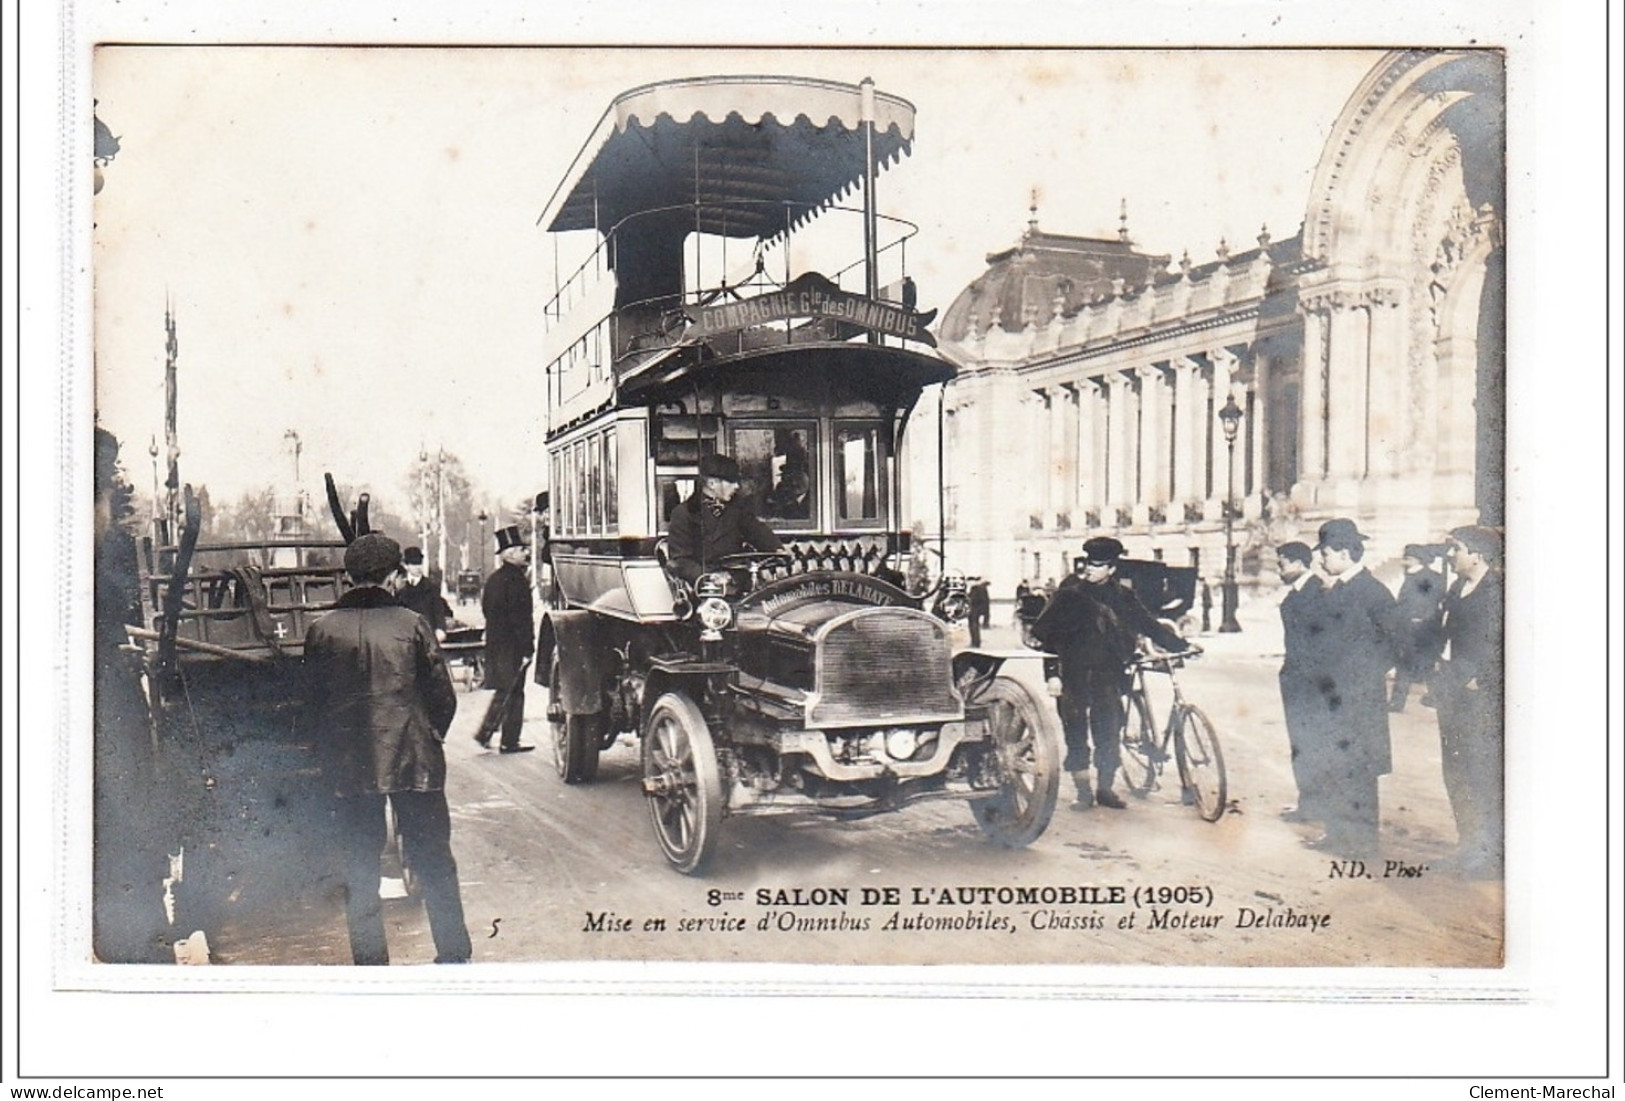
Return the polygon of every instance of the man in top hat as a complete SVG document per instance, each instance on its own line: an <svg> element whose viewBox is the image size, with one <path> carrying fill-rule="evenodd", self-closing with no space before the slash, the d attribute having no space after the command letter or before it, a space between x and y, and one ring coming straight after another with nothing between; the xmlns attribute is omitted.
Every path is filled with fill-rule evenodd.
<svg viewBox="0 0 1625 1101"><path fill-rule="evenodd" d="M1386 672L1394 666L1399 648L1394 596L1363 565L1365 537L1351 520L1339 518L1321 524L1317 546L1322 568L1329 580L1323 599L1325 625L1324 648L1315 707L1328 738L1321 810L1326 832L1309 846L1345 857L1373 856L1377 852L1379 828L1378 777L1392 771Z"/></svg>
<svg viewBox="0 0 1625 1101"><path fill-rule="evenodd" d="M1436 551L1418 544L1408 544L1404 549L1402 560L1404 574L1397 596L1397 618L1403 630L1402 649L1395 671L1390 701L1391 712L1402 712L1406 705L1411 685L1427 679L1436 658L1436 632L1440 606L1445 590L1443 577L1430 567Z"/></svg>
<svg viewBox="0 0 1625 1101"><path fill-rule="evenodd" d="M1450 531L1447 554L1456 577L1442 603L1439 628L1443 649L1435 684L1443 777L1458 829L1459 871L1473 878L1500 878L1503 866L1504 599L1501 534L1495 529L1469 525Z"/></svg>
<svg viewBox="0 0 1625 1101"><path fill-rule="evenodd" d="M1298 794L1297 804L1281 815L1289 821L1320 821L1328 737L1317 711L1318 684L1325 658L1323 653L1325 630L1322 579L1312 571L1314 552L1304 542L1290 542L1277 547L1277 570L1286 590L1279 605L1283 628L1284 658L1278 677L1289 743L1290 759Z"/></svg>
<svg viewBox="0 0 1625 1101"><path fill-rule="evenodd" d="M1089 539L1082 546L1085 558L1080 575L1069 575L1057 588L1054 597L1032 625L1033 637L1060 657L1063 693L1059 704L1067 748L1065 765L1078 790L1073 809L1085 810L1095 805L1121 810L1127 805L1112 789L1121 758L1121 737L1125 722L1124 695L1130 684L1128 665L1143 635L1167 651L1184 652L1190 648L1183 638L1153 617L1130 589L1114 581L1118 561L1126 550L1116 538L1103 536ZM1095 772L1094 784L1090 783L1091 757Z"/></svg>
<svg viewBox="0 0 1625 1101"><path fill-rule="evenodd" d="M495 532L499 564L486 582L480 599L484 616L484 665L487 686L508 695L508 704L501 721L500 752L505 753L527 753L535 747L519 743L524 709L523 665L534 653L533 597L526 569L530 553L518 526L511 525ZM491 735L483 730L475 738L486 747Z"/></svg>
<svg viewBox="0 0 1625 1101"><path fill-rule="evenodd" d="M394 593L402 578L400 545L378 532L357 537L345 550L344 567L356 585L341 596L333 610L314 621L306 633L303 659L323 775L336 796L347 897L347 919L353 962L363 966L390 962L379 894L379 859L386 841L385 799L389 800L421 890L439 963L465 963L472 957L455 862L450 846L450 818L444 791L446 766L442 743L458 707L451 678L427 621L397 603Z"/></svg>
<svg viewBox="0 0 1625 1101"><path fill-rule="evenodd" d="M423 551L415 545L404 549L402 560L406 578L397 591L397 601L425 618L434 630L437 640L444 641L447 625L452 616L452 610L443 597L438 586L425 577Z"/></svg>
<svg viewBox="0 0 1625 1101"><path fill-rule="evenodd" d="M782 543L738 494L741 478L738 462L728 455L714 453L703 456L699 463L699 486L690 497L673 508L669 521L668 536L669 566L676 575L692 584L722 557L747 551L772 552L782 549Z"/></svg>

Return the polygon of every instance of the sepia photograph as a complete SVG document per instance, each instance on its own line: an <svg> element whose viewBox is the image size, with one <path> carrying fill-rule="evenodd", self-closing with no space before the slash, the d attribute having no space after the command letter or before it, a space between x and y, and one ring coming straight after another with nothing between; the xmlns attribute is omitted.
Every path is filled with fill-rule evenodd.
<svg viewBox="0 0 1625 1101"><path fill-rule="evenodd" d="M56 744L17 750L44 762L51 841L22 859L50 882L37 981L54 991L192 1017L258 995L320 1022L387 994L379 1020L498 995L584 1033L604 996L745 1015L750 998L914 999L933 1021L963 999L992 999L1024 1020L1050 1001L1147 1003L1207 1021L1226 1003L1281 1002L1330 1014L1389 1004L1357 1026L1395 1042L1390 1065L1326 1067L1308 1047L1245 1066L1253 1074L1468 1073L1531 1055L1406 1032L1392 1003L1514 1013L1578 996L1534 964L1551 935L1553 838L1591 860L1611 792L1601 675L1558 731L1540 722L1556 640L1542 542L1594 474L1577 457L1558 483L1529 477L1563 430L1537 424L1530 359L1529 57L1517 35L1364 33L1337 19L1270 36L867 38L849 45L820 31L678 39L432 29L420 12L415 31L83 33L69 82L83 109L62 335L63 615ZM1251 1050L1213 1034L1171 1066L1135 1065L1121 1044L1072 1066L1058 1050L1023 1071L977 1058L945 1073L1237 1074ZM503 1046L481 1074L734 1073L695 1048L665 1067L652 1046L604 1064L570 1041L546 1068ZM307 1028L319 1074L465 1075L438 1046L362 1053ZM233 1039L179 1057L141 1050L130 1066L277 1076L285 1057ZM1572 877L1572 951L1601 954L1611 869L1595 860ZM754 1049L740 1067L790 1076L837 1072ZM1600 669L1602 639L1563 635L1576 674ZM862 1071L940 1067L919 1052ZM1575 456L1603 448L1599 429L1571 434Z"/></svg>
<svg viewBox="0 0 1625 1101"><path fill-rule="evenodd" d="M101 963L332 964L578 960L1497 967L1503 962L1501 592L1504 444L1504 57L1485 50L648 51L110 46L96 50L95 394L109 523L98 560L97 825L93 952ZM1171 173L1159 132L1212 171ZM162 800L128 798L149 771Z"/></svg>

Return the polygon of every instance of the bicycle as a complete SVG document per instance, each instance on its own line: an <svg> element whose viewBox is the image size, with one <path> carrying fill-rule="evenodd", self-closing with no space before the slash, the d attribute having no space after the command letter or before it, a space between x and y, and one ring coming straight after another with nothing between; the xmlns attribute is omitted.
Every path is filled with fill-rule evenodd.
<svg viewBox="0 0 1625 1101"><path fill-rule="evenodd" d="M1184 698L1175 671L1201 651L1137 655L1130 664L1132 677L1125 701L1126 722L1123 737L1122 772L1131 793L1142 798L1160 787L1160 777L1168 762L1170 742L1180 775L1182 802L1194 806L1205 821L1217 822L1227 807L1227 778L1221 746L1213 724L1203 712ZM1146 687L1146 669L1167 672L1173 692L1173 701L1165 728L1159 734Z"/></svg>

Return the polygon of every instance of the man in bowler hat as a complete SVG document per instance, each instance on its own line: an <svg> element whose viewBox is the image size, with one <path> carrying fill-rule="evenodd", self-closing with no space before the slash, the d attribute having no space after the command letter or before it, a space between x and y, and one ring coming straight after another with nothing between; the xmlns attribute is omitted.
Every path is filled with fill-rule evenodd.
<svg viewBox="0 0 1625 1101"><path fill-rule="evenodd" d="M713 453L702 456L699 465L699 486L690 497L673 508L669 521L668 537L669 563L672 572L691 584L714 566L718 558L747 551L772 552L782 549L782 543L738 494L741 478L738 462L728 455Z"/></svg>
<svg viewBox="0 0 1625 1101"><path fill-rule="evenodd" d="M1072 809L1086 810L1096 805L1121 810L1127 806L1112 788L1121 761L1121 739L1125 721L1124 696L1130 684L1128 665L1143 635L1167 651L1183 652L1190 648L1183 638L1153 617L1130 589L1114 581L1118 561L1126 550L1116 538L1102 536L1089 539L1082 546L1085 558L1080 575L1068 575L1032 626L1033 637L1060 657L1063 693L1059 704L1067 750L1064 767L1072 776L1078 795ZM1091 762L1095 770L1094 783L1090 782Z"/></svg>
<svg viewBox="0 0 1625 1101"><path fill-rule="evenodd" d="M1503 872L1504 591L1501 564L1502 542L1499 530L1468 525L1450 531L1447 554L1456 577L1444 599L1438 628L1444 647L1435 684L1443 777L1458 829L1458 869L1466 878L1500 878Z"/></svg>
<svg viewBox="0 0 1625 1101"><path fill-rule="evenodd" d="M480 599L484 616L484 666L487 686L507 695L507 706L501 719L499 749L504 754L530 752L535 747L519 743L524 713L524 684L521 674L524 662L534 654L535 641L533 597L526 569L530 553L519 527L511 525L495 532L499 564L486 582ZM488 746L491 733L483 729L475 736L482 746Z"/></svg>
<svg viewBox="0 0 1625 1101"><path fill-rule="evenodd" d="M1278 677L1289 744L1291 765L1298 793L1297 804L1281 814L1287 821L1321 821L1327 733L1317 716L1318 683L1324 661L1325 627L1322 579L1312 571L1313 551L1304 542L1290 542L1277 547L1277 570L1286 590L1279 605L1283 628L1284 658Z"/></svg>
<svg viewBox="0 0 1625 1101"><path fill-rule="evenodd" d="M453 614L438 587L424 575L424 554L420 548L412 545L404 550L402 560L406 576L397 593L397 601L425 618L434 630L437 640L444 641L447 625Z"/></svg>
<svg viewBox="0 0 1625 1101"><path fill-rule="evenodd" d="M1378 778L1392 770L1386 673L1394 666L1400 643L1393 595L1363 564L1365 537L1352 520L1339 518L1321 524L1317 546L1322 568L1329 580L1323 599L1326 630L1316 701L1316 717L1327 733L1322 810L1325 834L1308 843L1311 847L1345 857L1372 857L1377 852L1379 829Z"/></svg>
<svg viewBox="0 0 1625 1101"><path fill-rule="evenodd" d="M379 895L380 856L386 841L385 799L393 808L403 844L421 888L438 963L468 963L472 952L450 840L450 818L444 792L446 766L442 744L457 707L452 681L430 626L422 617L398 604L393 593L402 580L400 546L387 536L373 532L356 538L345 550L344 565L355 586L341 596L334 609L313 622L306 634L303 658L323 774L336 796L347 897L346 911L353 962L359 965L388 964L389 954Z"/></svg>

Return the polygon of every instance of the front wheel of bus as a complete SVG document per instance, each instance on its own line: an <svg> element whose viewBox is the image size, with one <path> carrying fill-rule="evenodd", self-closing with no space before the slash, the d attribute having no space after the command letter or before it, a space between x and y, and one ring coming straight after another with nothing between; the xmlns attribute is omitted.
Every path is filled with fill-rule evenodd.
<svg viewBox="0 0 1625 1101"><path fill-rule="evenodd" d="M706 720L691 699L673 691L660 697L651 709L641 744L643 787L654 831L665 857L677 871L690 875L700 871L715 847L723 812L723 793L716 753Z"/></svg>
<svg viewBox="0 0 1625 1101"><path fill-rule="evenodd" d="M604 713L576 714L566 712L563 705L561 664L556 646L550 668L547 712L556 771L566 784L588 783L596 777L605 721Z"/></svg>
<svg viewBox="0 0 1625 1101"><path fill-rule="evenodd" d="M1022 682L1004 675L993 679L979 702L986 706L989 731L1002 780L999 790L992 796L971 802L971 810L978 824L996 842L1009 848L1024 847L1040 837L1049 824L1057 799L1060 774L1059 747L1061 740L1058 720L1049 701Z"/></svg>

